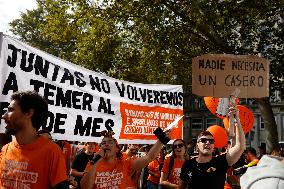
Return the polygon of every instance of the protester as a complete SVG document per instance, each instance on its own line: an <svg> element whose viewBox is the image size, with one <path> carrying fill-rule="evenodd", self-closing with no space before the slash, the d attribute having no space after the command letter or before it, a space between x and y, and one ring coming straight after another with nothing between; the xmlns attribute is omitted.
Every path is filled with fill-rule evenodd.
<svg viewBox="0 0 284 189"><path fill-rule="evenodd" d="M61 149L63 153L66 165L66 174L69 175L70 171L70 166L71 168L70 164L71 148L71 147L70 143L66 140L59 140L55 142L57 143L55 144L58 144Z"/></svg>
<svg viewBox="0 0 284 189"><path fill-rule="evenodd" d="M223 189L225 184L226 174L228 167L233 165L239 159L245 148L245 138L243 130L239 119L239 115L238 110L235 105L229 108L229 117L233 116L235 118L236 134L236 145L230 148L227 153L215 157L212 155L214 148L214 139L212 135L209 131L204 131L200 133L197 140L198 156L186 161L183 166L181 171L179 187L180 188L202 189L209 188L219 189Z"/></svg>
<svg viewBox="0 0 284 189"><path fill-rule="evenodd" d="M258 157L257 159L257 154L255 149L252 147L250 147L246 149L245 152L245 156L248 163L248 165L252 166L256 165L259 161Z"/></svg>
<svg viewBox="0 0 284 189"><path fill-rule="evenodd" d="M138 152L139 148L139 146L135 144L128 144L127 147L126 151L121 154L123 155L122 158L123 160L130 159L134 159L138 158L136 156Z"/></svg>
<svg viewBox="0 0 284 189"><path fill-rule="evenodd" d="M281 148L277 150L276 149L271 152L271 155L275 156L284 157L284 149Z"/></svg>
<svg viewBox="0 0 284 189"><path fill-rule="evenodd" d="M94 189L101 188L105 189L109 188L129 189L134 187L129 187L129 183L132 182L130 178L131 173L136 170L140 170L144 168L150 162L156 158L163 146L163 144L167 143L169 139L168 138L171 132L166 130L166 133L160 134L158 136L159 139L145 156L138 158L134 160L129 159L125 160L121 160L121 153L119 147L115 138L112 137L113 133L109 131L110 132L103 132L102 135L104 136L100 145L100 150L95 155L88 168L88 172L84 175L81 181L81 188L88 189Z"/></svg>
<svg viewBox="0 0 284 189"><path fill-rule="evenodd" d="M197 152L196 154L196 141L197 143L196 139L194 139L190 141L187 146L187 150L188 156L194 156L198 154Z"/></svg>
<svg viewBox="0 0 284 189"><path fill-rule="evenodd" d="M240 180L240 184L242 189L283 189L284 187L284 158L282 157L264 155L260 160L257 166L252 167L248 168L247 172L242 176Z"/></svg>
<svg viewBox="0 0 284 189"><path fill-rule="evenodd" d="M70 175L75 177L75 180L78 184L76 188L76 189L80 189L81 188L79 182L80 184L81 179L85 173L84 171L85 171L86 166L90 160L92 160L94 155L96 143L92 142L88 142L86 143L85 144L85 148L84 152L83 150L76 154L71 166Z"/></svg>
<svg viewBox="0 0 284 189"><path fill-rule="evenodd" d="M259 159L257 157L256 150L254 148L250 147L246 149L244 153L245 159L245 163L246 161L245 165L242 166L235 169L234 168L234 173L237 175L241 175L245 173L248 167L256 166L259 161Z"/></svg>
<svg viewBox="0 0 284 189"><path fill-rule="evenodd" d="M231 147L231 141L228 141L226 145L227 146L225 146L222 148L221 153L227 153L228 151Z"/></svg>
<svg viewBox="0 0 284 189"><path fill-rule="evenodd" d="M148 167L148 171L149 175L147 181L147 188L150 189L158 189L158 186L160 181L161 171L163 166L164 158L164 153L163 149L162 149L159 154L157 158L149 163Z"/></svg>
<svg viewBox="0 0 284 189"><path fill-rule="evenodd" d="M129 144L128 143L127 148L125 152L122 152L122 160L132 159L133 160L137 158L137 154L139 149L139 145L135 144ZM128 187L133 187L133 188L137 186L138 186L139 182L139 180L141 173L142 169L140 170L136 170L131 173L130 177L132 182L129 183Z"/></svg>
<svg viewBox="0 0 284 189"><path fill-rule="evenodd" d="M54 140L52 140L52 136L51 134L48 130L44 129L37 131L37 134L42 136L52 141ZM68 180L69 186L72 186L72 189L74 189L78 186L78 182L76 181L72 178L68 177ZM64 156L63 150L62 152L63 156ZM67 172L67 176L69 175ZM65 160L66 162L66 159Z"/></svg>
<svg viewBox="0 0 284 189"><path fill-rule="evenodd" d="M257 157L258 159L262 159L260 158L264 155L266 155L266 145L262 143L259 147L258 145L258 149L259 153Z"/></svg>
<svg viewBox="0 0 284 189"><path fill-rule="evenodd" d="M66 169L64 161L64 158L60 149L57 145L48 139L37 134L37 131L41 126L46 124L48 112L48 106L46 100L41 96L35 92L28 91L26 92L17 92L12 95L10 104L9 104L7 112L2 117L6 124L6 133L11 134L15 136L15 140L14 140L3 147L1 151L0 162L0 188L14 189L18 188L43 189L69 189L67 178L65 171Z"/></svg>
<svg viewBox="0 0 284 189"><path fill-rule="evenodd" d="M162 188L177 188L179 183L179 179L181 168L183 164L188 158L188 156L185 142L181 139L177 139L173 142L172 149L172 155L168 158L165 159L164 164L162 170L160 181L160 186L161 184Z"/></svg>
<svg viewBox="0 0 284 189"><path fill-rule="evenodd" d="M147 187L148 182L147 179L148 181L149 171L148 166L147 166L143 168L141 174L139 186L140 189L148 189L148 185ZM146 155L149 151L151 149L152 145L146 145L142 146L139 150L139 151L144 153Z"/></svg>

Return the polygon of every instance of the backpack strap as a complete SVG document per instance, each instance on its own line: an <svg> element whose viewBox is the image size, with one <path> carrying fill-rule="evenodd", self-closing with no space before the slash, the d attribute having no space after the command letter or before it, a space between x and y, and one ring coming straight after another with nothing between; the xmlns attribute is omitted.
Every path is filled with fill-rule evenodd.
<svg viewBox="0 0 284 189"><path fill-rule="evenodd" d="M171 173L174 163L174 158L172 155L170 158L169 166L169 170L167 176L167 180L169 177L169 176Z"/></svg>

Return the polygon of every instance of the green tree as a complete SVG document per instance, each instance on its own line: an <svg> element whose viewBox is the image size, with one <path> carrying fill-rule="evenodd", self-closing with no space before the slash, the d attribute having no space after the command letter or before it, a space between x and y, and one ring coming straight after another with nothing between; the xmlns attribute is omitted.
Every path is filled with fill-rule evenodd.
<svg viewBox="0 0 284 189"><path fill-rule="evenodd" d="M182 84L187 92L191 89L191 58L203 54L216 53L261 55L271 61L270 72L270 90L283 89L284 85L283 78L284 68L281 64L283 60L284 5L283 1L271 0L260 1L252 0L230 0L226 1L216 0L198 0L194 1L174 0L114 0L94 1L66 0L62 1L48 0L38 0L38 8L23 14L21 18L12 22L12 31L23 40L50 53L93 70L105 73L110 76L135 82ZM279 148L277 129L272 110L268 98L256 99L260 108L268 135L267 142L268 150Z"/></svg>

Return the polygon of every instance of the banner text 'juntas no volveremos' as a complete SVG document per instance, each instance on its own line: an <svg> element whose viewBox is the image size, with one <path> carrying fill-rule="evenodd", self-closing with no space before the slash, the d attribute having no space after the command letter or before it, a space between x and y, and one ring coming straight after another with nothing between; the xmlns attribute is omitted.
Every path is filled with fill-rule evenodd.
<svg viewBox="0 0 284 189"><path fill-rule="evenodd" d="M49 114L47 124L41 128L49 130L55 139L64 139L72 141L101 141L100 132L107 129L115 132L115 137L121 143L153 143L156 139L153 132L157 127L165 128L178 117L183 114L183 107L182 86L178 85L143 84L124 81L115 79L99 73L88 70L53 56L3 34L1 38L0 77L0 112L2 116L7 109L10 99L11 94L16 91L34 90L45 96L49 105ZM182 120L173 131L173 138L182 138ZM2 119L0 128L3 133L5 124Z"/></svg>

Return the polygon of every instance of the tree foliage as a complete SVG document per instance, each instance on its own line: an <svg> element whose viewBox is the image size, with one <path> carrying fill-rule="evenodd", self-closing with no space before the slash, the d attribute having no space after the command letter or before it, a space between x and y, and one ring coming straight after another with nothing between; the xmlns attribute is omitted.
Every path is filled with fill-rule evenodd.
<svg viewBox="0 0 284 189"><path fill-rule="evenodd" d="M276 0L266 0L262 1L252 0L197 0L193 1L177 0L99 0L63 0L59 1L51 0L39 0L37 9L23 13L20 19L14 20L11 24L13 32L26 42L50 53L93 70L105 73L110 76L135 82L182 84L186 91L190 90L191 82L191 59L197 55L212 53L220 53L250 55L259 55L266 58L271 62L270 69L270 89L284 89L284 66L282 66L284 55L284 29L284 2ZM267 128L272 128L275 137L275 125L273 115L269 114L265 119L272 124ZM257 101L266 109L270 107L267 100L261 100ZM273 141L275 147L277 141Z"/></svg>
<svg viewBox="0 0 284 189"><path fill-rule="evenodd" d="M260 55L267 58L271 61L271 87L279 89L284 87L282 81L284 69L281 65L283 58L283 23L283 2L275 0L258 1L242 0L231 0L227 1L211 0L186 1L182 0L140 0L130 1L126 0L96 1L65 0L60 1L50 0L39 0L37 9L23 13L21 18L12 22L12 31L23 40L54 55L81 65L93 70L99 71L121 79L150 83L161 83L182 84L190 87L191 79L191 58L200 54L213 53L250 54ZM137 79L137 75L142 76Z"/></svg>

